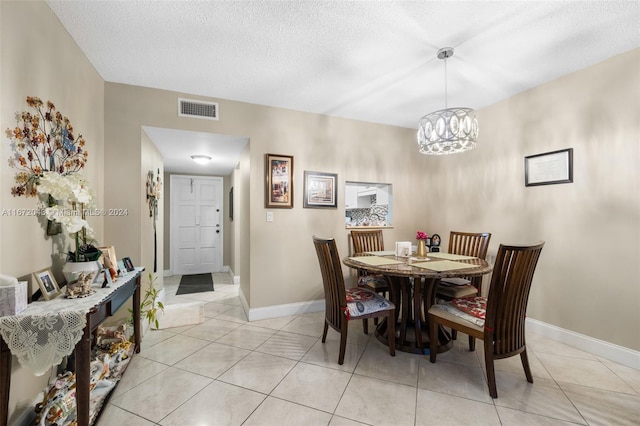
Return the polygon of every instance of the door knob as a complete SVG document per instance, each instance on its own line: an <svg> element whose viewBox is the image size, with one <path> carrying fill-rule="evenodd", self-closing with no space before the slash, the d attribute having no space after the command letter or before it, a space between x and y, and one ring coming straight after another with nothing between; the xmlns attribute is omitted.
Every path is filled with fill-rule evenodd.
<svg viewBox="0 0 640 426"><path fill-rule="evenodd" d="M219 233L220 231L221 230L216 230L216 233Z"/></svg>

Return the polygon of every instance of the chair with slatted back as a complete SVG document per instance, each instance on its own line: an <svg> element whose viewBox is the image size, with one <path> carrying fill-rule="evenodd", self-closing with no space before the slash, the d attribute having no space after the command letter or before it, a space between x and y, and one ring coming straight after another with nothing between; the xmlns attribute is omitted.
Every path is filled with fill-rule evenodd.
<svg viewBox="0 0 640 426"><path fill-rule="evenodd" d="M353 246L354 253L360 253L384 251L384 242L381 228L376 230L352 230L350 234ZM390 285L388 279L384 275L368 273L359 269L357 285L380 293L387 298L390 290ZM367 326L365 323L365 333L367 333ZM377 324L377 319L374 319L374 324Z"/></svg>
<svg viewBox="0 0 640 426"><path fill-rule="evenodd" d="M325 343L329 325L341 334L338 362L341 366L344 361L348 328L348 321L362 319L364 326L368 318L386 318L389 351L391 356L395 356L395 308L394 304L376 292L363 288L355 288L345 289L344 279L339 255L336 244L334 239L323 239L313 236L313 240L320 266L325 294L325 321L322 342Z"/></svg>
<svg viewBox="0 0 640 426"><path fill-rule="evenodd" d="M527 357L525 335L525 321L528 298L534 273L544 242L540 242L529 246L500 245L497 254L487 298L479 296L455 300L442 305L433 305L428 311L430 338L430 362L436 363L438 323L457 330L484 341L484 354L489 391L492 398L497 398L497 392L494 365L494 360L520 355L527 382L534 383Z"/></svg>
<svg viewBox="0 0 640 426"><path fill-rule="evenodd" d="M448 253L462 255L477 257L486 260L487 253L491 237L491 233L475 233L451 231L450 233ZM482 285L482 276L454 279L458 285L447 285L447 279L443 279L437 293L438 299L450 300L457 298L481 295ZM469 344L471 349L474 349L475 340L469 335ZM454 341L457 337L457 332L452 329L452 338Z"/></svg>
<svg viewBox="0 0 640 426"><path fill-rule="evenodd" d="M350 234L352 241L354 253L360 253L384 251L384 242L381 228L376 230L352 230ZM389 283L384 275L375 275L367 274L363 271L359 271L358 285L383 294L389 291Z"/></svg>

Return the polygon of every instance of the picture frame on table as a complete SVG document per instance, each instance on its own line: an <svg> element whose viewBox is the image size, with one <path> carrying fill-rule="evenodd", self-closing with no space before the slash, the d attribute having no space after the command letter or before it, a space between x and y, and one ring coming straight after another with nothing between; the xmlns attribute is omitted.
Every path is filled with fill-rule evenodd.
<svg viewBox="0 0 640 426"><path fill-rule="evenodd" d="M525 157L525 187L534 186L568 183L573 183L573 147L567 149L559 150Z"/></svg>
<svg viewBox="0 0 640 426"><path fill-rule="evenodd" d="M50 300L54 298L59 295L61 291L57 282L50 269L51 268L46 268L39 271L34 272L33 275L34 279L37 283L45 300Z"/></svg>
<svg viewBox="0 0 640 426"><path fill-rule="evenodd" d="M113 282L113 278L112 280L111 274L108 268L106 268L102 270L100 274L99 274L102 280L102 288L110 287Z"/></svg>
<svg viewBox="0 0 640 426"><path fill-rule="evenodd" d="M119 273L118 266L118 262L114 246L106 246L102 247L97 248L102 251L102 255L99 259L99 263L101 263L103 268L107 269L114 268L117 277ZM99 282L102 274L98 274L93 282Z"/></svg>
<svg viewBox="0 0 640 426"><path fill-rule="evenodd" d="M115 247L113 246L105 246L103 247L98 247L98 249L102 251L102 255L99 259L100 263L106 268L112 267L118 269L118 261L116 256Z"/></svg>
<svg viewBox="0 0 640 426"><path fill-rule="evenodd" d="M303 208L337 208L337 183L338 175L331 173L304 171L304 193Z"/></svg>
<svg viewBox="0 0 640 426"><path fill-rule="evenodd" d="M131 259L129 258L131 257L124 257L122 260L126 269L127 272L131 272L135 270L135 268Z"/></svg>
<svg viewBox="0 0 640 426"><path fill-rule="evenodd" d="M293 208L293 156L272 154L265 154L265 170L266 174L265 189L265 208Z"/></svg>
<svg viewBox="0 0 640 426"><path fill-rule="evenodd" d="M430 246L435 247L439 247L441 242L441 239L439 235L437 234L433 234L430 239Z"/></svg>

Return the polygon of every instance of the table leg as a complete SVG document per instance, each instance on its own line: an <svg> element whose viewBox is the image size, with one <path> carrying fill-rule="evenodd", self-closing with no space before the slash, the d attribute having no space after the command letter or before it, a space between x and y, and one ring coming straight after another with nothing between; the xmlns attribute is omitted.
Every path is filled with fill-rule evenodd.
<svg viewBox="0 0 640 426"><path fill-rule="evenodd" d="M435 305L437 290L440 282L440 278L430 278L425 280L425 290L423 298L423 307L425 314L425 326L429 329L427 312L434 303ZM445 330L444 326L440 325L438 327L438 352L441 353L449 350L452 345L452 340L450 334Z"/></svg>
<svg viewBox="0 0 640 426"><path fill-rule="evenodd" d="M76 344L75 351L76 396L77 418L77 422L79 426L89 426L90 379L91 347L91 329L90 314L87 314L87 323L84 329L84 333L80 341Z"/></svg>
<svg viewBox="0 0 640 426"><path fill-rule="evenodd" d="M418 350L423 348L422 330L421 311L422 310L421 295L422 279L419 277L415 277L413 281L414 281L414 295L413 299L414 303L414 326L416 347Z"/></svg>
<svg viewBox="0 0 640 426"><path fill-rule="evenodd" d="M135 353L139 353L141 349L141 327L140 323L141 307L140 308L141 300L140 292L141 280L141 274L136 277L135 289L133 296L133 313L134 333Z"/></svg>
<svg viewBox="0 0 640 426"><path fill-rule="evenodd" d="M1 400L0 405L0 426L7 426L8 422L9 408L9 399L11 380L12 359L12 355L4 339L0 337L0 396Z"/></svg>

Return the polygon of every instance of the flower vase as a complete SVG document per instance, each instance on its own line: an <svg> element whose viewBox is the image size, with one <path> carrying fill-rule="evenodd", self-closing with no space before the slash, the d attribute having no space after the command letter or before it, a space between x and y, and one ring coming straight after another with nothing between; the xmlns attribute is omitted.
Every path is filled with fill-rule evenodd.
<svg viewBox="0 0 640 426"><path fill-rule="evenodd" d="M416 251L415 256L421 258L426 258L427 256L427 252L425 240L420 239L419 241L418 239L418 243Z"/></svg>
<svg viewBox="0 0 640 426"><path fill-rule="evenodd" d="M67 283L70 283L78 279L79 275L83 272L88 273L94 272L92 281L95 279L100 270L100 265L98 261L93 261L75 262L69 261L64 264L62 271L63 274Z"/></svg>

